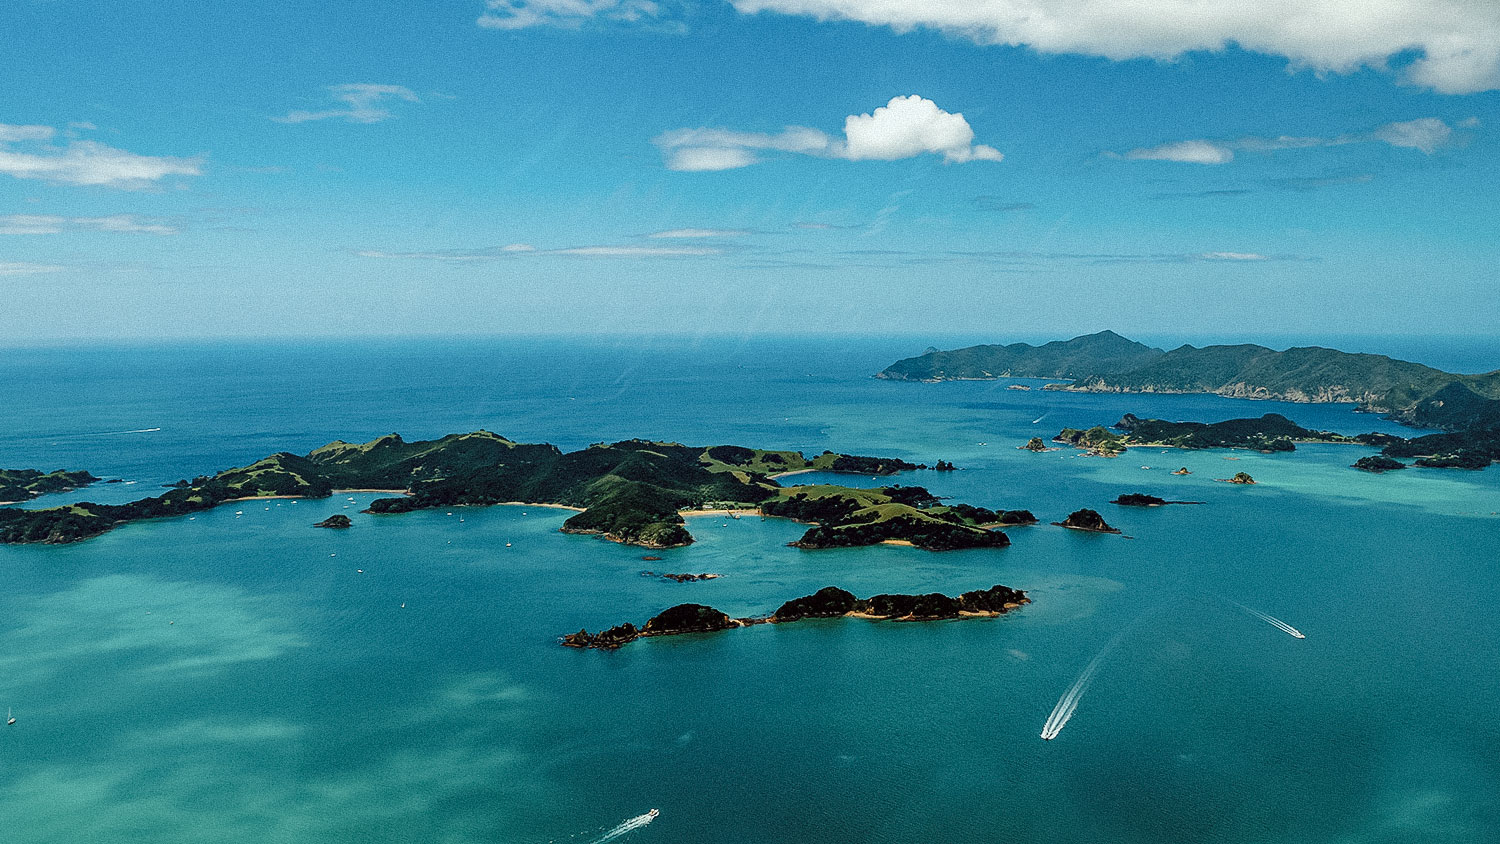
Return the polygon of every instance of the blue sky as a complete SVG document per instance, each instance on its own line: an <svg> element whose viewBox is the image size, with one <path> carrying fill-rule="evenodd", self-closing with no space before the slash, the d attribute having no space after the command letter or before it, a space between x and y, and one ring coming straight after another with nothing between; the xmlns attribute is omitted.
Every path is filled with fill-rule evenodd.
<svg viewBox="0 0 1500 844"><path fill-rule="evenodd" d="M0 285L10 343L76 338L571 332L939 333L1066 335L1108 327L1132 333L1235 336L1500 332L1500 156L1500 5L1463 1L1269 0L1250 9L1229 0L984 0L956 5L904 0L746 0L700 3L587 0L212 4L17 0L0 9Z"/></svg>

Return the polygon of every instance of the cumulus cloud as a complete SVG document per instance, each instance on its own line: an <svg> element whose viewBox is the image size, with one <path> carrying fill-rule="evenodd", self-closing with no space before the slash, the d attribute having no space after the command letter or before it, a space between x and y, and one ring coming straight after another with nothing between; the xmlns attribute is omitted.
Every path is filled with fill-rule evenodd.
<svg viewBox="0 0 1500 844"><path fill-rule="evenodd" d="M550 26L564 28L578 28L588 21L597 19L630 23L657 21L665 14L662 4L651 0L486 0L486 10L476 21L481 27L505 30L515 30L538 26Z"/></svg>
<svg viewBox="0 0 1500 844"><path fill-rule="evenodd" d="M0 277L7 276L17 276L52 273L62 271L66 268L62 266L23 262L6 262L0 261Z"/></svg>
<svg viewBox="0 0 1500 844"><path fill-rule="evenodd" d="M270 118L277 122L294 124L329 119L342 119L348 122L368 124L384 121L394 116L385 105L391 101L420 102L419 96L405 86L363 83L350 83L330 86L327 89L334 100L344 103L348 107L319 111L296 110L283 116Z"/></svg>
<svg viewBox="0 0 1500 844"><path fill-rule="evenodd" d="M1134 149L1121 155L1108 154L1132 160L1155 160L1213 165L1234 161L1235 151L1270 152L1284 150L1339 146L1359 143L1380 142L1393 147L1415 149L1429 155L1458 141L1453 128L1440 119L1429 117L1386 124L1366 133L1343 135L1331 138L1284 136L1271 138L1249 137L1231 141L1217 141L1197 139L1169 143L1154 147Z"/></svg>
<svg viewBox="0 0 1500 844"><path fill-rule="evenodd" d="M169 235L179 233L175 226L127 214L98 217L67 217L55 215L13 214L0 216L0 235L30 235L53 234L74 230Z"/></svg>
<svg viewBox="0 0 1500 844"><path fill-rule="evenodd" d="M1500 3L1484 0L1256 0L975 0L937 3L930 0L730 0L741 13L771 12L888 26L901 33L920 27L937 29L984 44L1028 46L1040 52L1094 55L1116 60L1143 58L1169 60L1194 51L1220 51L1233 44L1249 51L1288 58L1293 67L1343 74L1364 67L1386 70L1392 57L1416 53L1399 71L1403 81L1449 94L1463 94L1500 88Z"/></svg>
<svg viewBox="0 0 1500 844"><path fill-rule="evenodd" d="M896 160L927 154L940 154L945 163L1001 160L1004 156L993 147L974 143L974 131L962 114L945 112L932 101L916 95L893 97L887 104L867 114L849 115L845 120L843 140L817 129L791 125L776 133L754 133L712 128L681 129L664 132L652 141L662 150L667 168L680 171L705 171L735 169L760 162L760 151L774 151L848 160Z"/></svg>
<svg viewBox="0 0 1500 844"><path fill-rule="evenodd" d="M48 126L0 124L0 172L17 178L36 179L68 184L100 186L121 189L138 189L152 186L169 175L197 175L201 173L201 158L192 159L138 155L89 140L69 140L63 147L53 143L58 131Z"/></svg>

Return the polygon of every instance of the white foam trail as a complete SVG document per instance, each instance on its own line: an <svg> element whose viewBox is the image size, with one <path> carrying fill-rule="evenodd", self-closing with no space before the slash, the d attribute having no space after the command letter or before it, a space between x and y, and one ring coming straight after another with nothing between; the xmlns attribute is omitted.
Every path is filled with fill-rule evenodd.
<svg viewBox="0 0 1500 844"><path fill-rule="evenodd" d="M1234 601L1228 601L1253 616L1298 639L1305 639L1306 637L1300 630L1275 617Z"/></svg>
<svg viewBox="0 0 1500 844"><path fill-rule="evenodd" d="M46 437L46 439L66 439L96 436L122 435L158 432L163 429L159 427L151 427L153 428L115 431L93 432L53 435Z"/></svg>
<svg viewBox="0 0 1500 844"><path fill-rule="evenodd" d="M1116 647L1123 638L1135 625L1133 623L1120 631L1093 657L1079 676L1059 700L1049 716L1040 734L1043 739L1050 740L1056 737L1074 714L1080 701L1105 657Z"/></svg>
<svg viewBox="0 0 1500 844"><path fill-rule="evenodd" d="M1048 414L1043 413L1043 415L1032 421L1031 425L1032 424L1036 424L1045 419Z"/></svg>
<svg viewBox="0 0 1500 844"><path fill-rule="evenodd" d="M650 824L656 817L658 813L654 809L653 811L628 819L590 842L588 844L603 844L618 838L630 832Z"/></svg>

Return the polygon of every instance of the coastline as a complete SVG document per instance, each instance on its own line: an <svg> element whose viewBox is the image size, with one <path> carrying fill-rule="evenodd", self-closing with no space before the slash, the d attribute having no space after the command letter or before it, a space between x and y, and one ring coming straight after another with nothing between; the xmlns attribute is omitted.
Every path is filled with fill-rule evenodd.
<svg viewBox="0 0 1500 844"><path fill-rule="evenodd" d="M726 516L763 515L759 509L685 509L677 511L681 517L699 516Z"/></svg>

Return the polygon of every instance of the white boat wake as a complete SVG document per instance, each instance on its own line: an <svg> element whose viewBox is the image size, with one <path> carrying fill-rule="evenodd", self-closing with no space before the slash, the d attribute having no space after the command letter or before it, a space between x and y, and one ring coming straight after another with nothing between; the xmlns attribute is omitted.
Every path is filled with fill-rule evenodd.
<svg viewBox="0 0 1500 844"><path fill-rule="evenodd" d="M611 841L649 824L659 815L659 810L653 809L647 813L630 818L604 833L599 837L592 840L589 844L602 844Z"/></svg>
<svg viewBox="0 0 1500 844"><path fill-rule="evenodd" d="M1261 620L1297 639L1306 639L1305 635L1296 628L1275 617L1231 600L1228 602Z"/></svg>
<svg viewBox="0 0 1500 844"><path fill-rule="evenodd" d="M1055 739L1075 712L1080 701L1105 657L1111 652L1136 624L1132 623L1120 631L1093 657L1079 676L1059 700L1046 721L1040 735L1045 740Z"/></svg>

